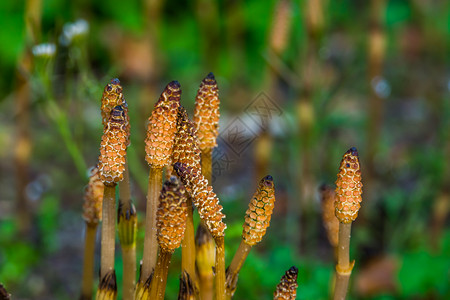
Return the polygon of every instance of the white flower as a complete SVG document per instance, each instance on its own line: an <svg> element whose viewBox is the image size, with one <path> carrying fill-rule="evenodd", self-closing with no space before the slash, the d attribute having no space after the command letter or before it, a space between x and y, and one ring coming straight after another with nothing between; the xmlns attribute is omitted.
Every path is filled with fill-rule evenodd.
<svg viewBox="0 0 450 300"><path fill-rule="evenodd" d="M61 44L65 46L69 45L72 41L78 37L79 37L83 36L87 34L89 30L89 24L86 20L82 19L79 19L73 23L69 23L64 25L63 28L63 32L59 39Z"/></svg>
<svg viewBox="0 0 450 300"><path fill-rule="evenodd" d="M32 47L32 52L35 57L49 57L47 58L53 57L56 51L56 45L52 43L42 43L44 44L39 44Z"/></svg>

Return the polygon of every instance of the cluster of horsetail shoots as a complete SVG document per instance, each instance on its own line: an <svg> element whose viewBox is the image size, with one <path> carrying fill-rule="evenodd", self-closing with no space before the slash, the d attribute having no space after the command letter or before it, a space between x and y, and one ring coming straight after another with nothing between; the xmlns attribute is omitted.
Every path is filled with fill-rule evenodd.
<svg viewBox="0 0 450 300"><path fill-rule="evenodd" d="M202 82L196 98L194 121L190 120L184 107L180 105L181 89L177 80L168 84L159 98L149 119L146 142L146 159L150 167L145 226L144 251L139 282L135 284L137 216L136 210L131 200L129 172L125 152L130 144L130 127L127 104L123 97L122 88L118 79L113 79L105 88L102 99L102 120L104 132L101 141L98 167L92 169L83 207L83 215L87 226L84 270L81 299L91 299L93 276L93 258L96 227L102 221L100 279L96 299L108 300L117 298L117 286L114 266L115 246L115 218L117 217L119 239L122 248L124 264L123 299L164 299L167 278L171 257L176 248L182 247L182 265L180 281L179 299L220 299L231 299L236 290L239 273L252 247L261 241L270 225L275 199L275 190L272 176L268 175L261 180L246 212L241 242L229 266L225 272L225 253L224 240L226 225L223 221L225 217L218 197L211 186L212 152L217 143L219 112L218 87L211 72ZM336 281L333 299L345 299L353 263L349 258L349 248L351 224L356 219L360 207L362 188L360 166L357 149L351 148L344 155L340 165L335 191L326 186L321 188L323 219L331 245L337 249ZM298 286L297 281L298 269L292 266L283 276L274 293L274 299L295 299ZM194 240L193 205L197 208L201 221ZM162 184L163 168L177 176L168 176L168 180ZM119 184L119 207L117 213L115 189Z"/></svg>
<svg viewBox="0 0 450 300"><path fill-rule="evenodd" d="M336 187L335 214L340 223L339 228L338 253L336 269L336 281L334 295L334 300L342 300L346 298L349 280L354 265L354 261L350 262L349 255L349 251L351 227L352 222L357 218L360 207L362 190L361 173L360 163L357 149L353 146L344 154L341 162L337 176Z"/></svg>
<svg viewBox="0 0 450 300"><path fill-rule="evenodd" d="M261 180L257 189L252 199L246 212L245 221L243 227L242 239L237 251L230 265L227 270L226 277L226 291L228 299L232 297L236 289L239 272L250 251L251 247L260 242L265 234L268 227L269 227L272 213L274 208L275 196L274 185L272 176L268 175Z"/></svg>
<svg viewBox="0 0 450 300"><path fill-rule="evenodd" d="M276 300L295 300L296 298L297 290L298 286L297 279L298 275L298 271L297 267L293 266L290 269L285 272L275 290L273 299Z"/></svg>

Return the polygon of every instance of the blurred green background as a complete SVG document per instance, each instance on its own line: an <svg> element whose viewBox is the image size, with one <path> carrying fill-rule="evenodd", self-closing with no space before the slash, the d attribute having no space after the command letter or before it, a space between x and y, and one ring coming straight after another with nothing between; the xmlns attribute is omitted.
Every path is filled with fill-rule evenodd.
<svg viewBox="0 0 450 300"><path fill-rule="evenodd" d="M182 103L192 116L195 96L201 80L212 71L219 85L221 111L219 145L214 151L213 185L224 207L228 228L226 232L226 260L228 265L239 243L245 211L259 179L268 173L274 176L277 197L272 223L262 243L254 247L242 269L235 299L270 299L281 276L293 265L299 268L297 299L329 299L335 262L322 222L319 189L322 184L333 185L342 155L351 146L357 147L361 157L364 191L360 215L353 225L350 256L356 260L348 299L450 299L450 232L449 228L450 162L450 3L446 1L371 0L249 1L170 1L0 0L0 171L0 281L16 299L74 299L79 296L85 225L81 215L88 168L96 163L101 134L100 99L104 86L114 77L120 78L130 110L132 143L128 151L134 200L139 212L138 259L142 257L143 225L148 167L144 159L145 124L159 95L169 81L178 80L183 88ZM177 299L180 254L177 250L171 264L166 299ZM119 284L122 276L120 251L117 251L117 270ZM95 256L99 265L99 239Z"/></svg>

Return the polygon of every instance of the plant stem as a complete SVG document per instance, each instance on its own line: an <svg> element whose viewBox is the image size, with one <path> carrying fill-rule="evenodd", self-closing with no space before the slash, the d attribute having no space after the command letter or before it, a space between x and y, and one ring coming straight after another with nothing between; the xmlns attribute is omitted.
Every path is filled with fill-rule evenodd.
<svg viewBox="0 0 450 300"><path fill-rule="evenodd" d="M130 185L128 162L126 160L123 180L119 184L119 222L126 222L129 224L119 224L119 237L121 237L121 225L125 225L126 230L125 231L120 239L123 259L123 300L134 300L135 295L134 291L136 283L136 247L135 240L137 223L135 211L133 204L131 200ZM120 209L126 212L125 215L131 217L128 219L120 219Z"/></svg>
<svg viewBox="0 0 450 300"><path fill-rule="evenodd" d="M215 263L216 252L216 248L215 243L211 235L205 225L201 222L198 226L195 239L196 251L196 262L197 272L199 279L200 299L205 300L212 300L214 295L213 285L214 279L214 274L213 270Z"/></svg>
<svg viewBox="0 0 450 300"><path fill-rule="evenodd" d="M212 157L213 149L209 149L204 151L202 149L201 158L201 162L202 174L208 181L209 185L212 185Z"/></svg>
<svg viewBox="0 0 450 300"><path fill-rule="evenodd" d="M231 299L236 289L239 272L250 251L252 246L248 245L243 239L241 242L234 256L232 261L227 270L226 275L226 293L227 299Z"/></svg>
<svg viewBox="0 0 450 300"><path fill-rule="evenodd" d="M349 250L351 231L351 223L345 224L340 222L339 227L339 233L338 256L338 262L336 266L336 281L334 295L334 300L345 300L348 288L349 279L354 265L354 261L350 263L349 256Z"/></svg>
<svg viewBox="0 0 450 300"><path fill-rule="evenodd" d="M196 282L195 277L196 279L195 264L195 259L196 253L194 232L193 215L192 199L188 196L186 201L187 205L187 222L183 241L182 242L182 257L181 268L182 274L185 270L187 273L194 282Z"/></svg>
<svg viewBox="0 0 450 300"><path fill-rule="evenodd" d="M82 284L81 295L80 299L87 300L92 299L93 281L94 271L94 262L95 240L97 228L97 223L86 223L85 244L84 256L83 271Z"/></svg>
<svg viewBox="0 0 450 300"><path fill-rule="evenodd" d="M131 300L135 299L136 270L136 248L135 244L129 247L122 247L123 259L123 299L126 300L131 299Z"/></svg>
<svg viewBox="0 0 450 300"><path fill-rule="evenodd" d="M101 268L100 277L101 279L109 272L114 270L115 242L115 229L116 209L115 190L115 186L106 186L105 184L104 190L103 203L102 216L101 257Z"/></svg>
<svg viewBox="0 0 450 300"><path fill-rule="evenodd" d="M141 280L145 281L150 275L156 264L158 245L156 237L156 213L158 205L159 194L161 189L162 179L162 168L150 167L147 198L145 229L146 230L144 244L144 248L143 261L141 273Z"/></svg>
<svg viewBox="0 0 450 300"><path fill-rule="evenodd" d="M216 262L215 267L216 275L215 273L216 293L216 299L219 300L224 300L226 299L225 288L225 256L224 237L217 237L216 239L215 237L216 247Z"/></svg>
<svg viewBox="0 0 450 300"><path fill-rule="evenodd" d="M164 298L165 291L167 280L167 276L171 258L172 256L172 252L165 251L161 249L160 251L157 262L153 280L152 279L150 290L150 299L163 300Z"/></svg>
<svg viewBox="0 0 450 300"><path fill-rule="evenodd" d="M126 156L125 161L125 169L123 173L123 180L119 182L119 201L121 201L124 203L131 201L130 182L129 171L128 160Z"/></svg>

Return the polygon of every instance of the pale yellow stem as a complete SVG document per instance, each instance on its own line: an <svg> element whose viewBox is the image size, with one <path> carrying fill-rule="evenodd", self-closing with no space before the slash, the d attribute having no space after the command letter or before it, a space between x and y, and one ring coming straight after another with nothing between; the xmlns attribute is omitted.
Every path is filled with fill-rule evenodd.
<svg viewBox="0 0 450 300"><path fill-rule="evenodd" d="M145 281L150 275L156 264L158 245L156 237L156 214L162 182L162 168L150 167L150 170L148 186L147 202L145 226L145 233L144 248L143 261L141 273L141 280Z"/></svg>
<svg viewBox="0 0 450 300"><path fill-rule="evenodd" d="M243 239L241 242L226 273L226 293L227 299L231 299L236 289L237 282L239 273L243 264L245 261L250 251L252 246L248 245Z"/></svg>
<svg viewBox="0 0 450 300"><path fill-rule="evenodd" d="M116 209L115 190L115 186L106 186L105 184L104 190L103 203L102 216L101 257L101 267L100 278L103 278L106 274L114 269L115 245L115 231Z"/></svg>
<svg viewBox="0 0 450 300"><path fill-rule="evenodd" d="M86 223L85 243L84 256L83 271L82 284L81 295L80 299L87 300L93 299L92 298L94 269L95 240L97 228L97 224L95 223L89 224L91 223Z"/></svg>

